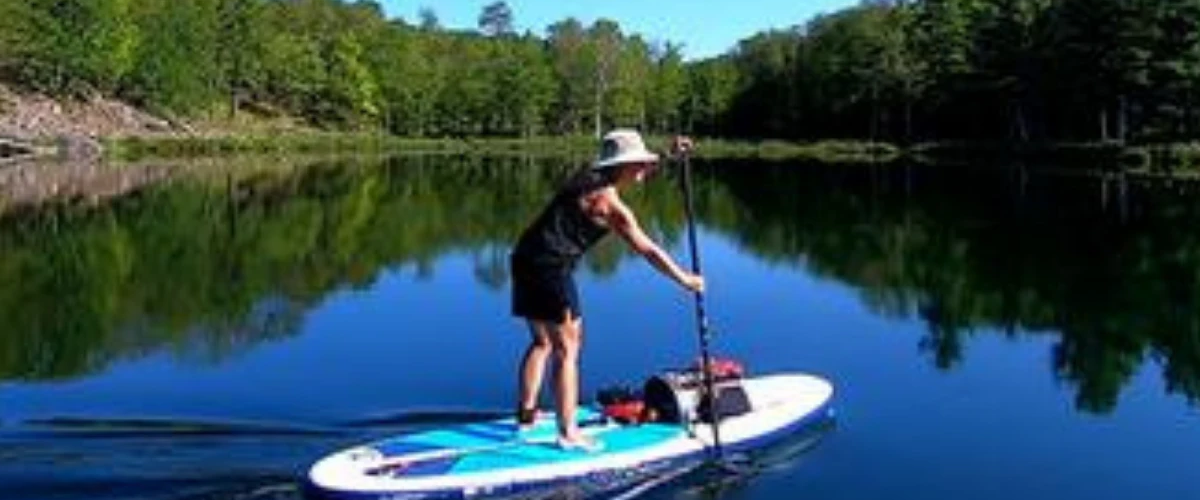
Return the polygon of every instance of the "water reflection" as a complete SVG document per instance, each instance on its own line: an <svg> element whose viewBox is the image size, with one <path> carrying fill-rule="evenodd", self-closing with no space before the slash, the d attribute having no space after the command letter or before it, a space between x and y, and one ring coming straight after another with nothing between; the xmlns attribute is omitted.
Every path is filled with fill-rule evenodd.
<svg viewBox="0 0 1200 500"><path fill-rule="evenodd" d="M1200 208L1178 192L1189 187L1117 180L1116 201L1112 179L1044 176L1031 178L1022 170L951 170L865 167L860 169L796 168L721 168L713 174L745 211L709 219L762 258L801 264L810 272L835 278L859 289L863 302L880 315L921 319L928 329L919 346L937 367L949 369L964 361L966 338L982 333L1010 336L1054 335L1057 339L1052 358L1054 374L1077 387L1076 405L1086 411L1105 413L1115 408L1120 390L1150 356L1163 363L1168 389L1195 403L1200 395L1200 302L1200 225Z"/></svg>
<svg viewBox="0 0 1200 500"><path fill-rule="evenodd" d="M93 208L62 203L9 213L0 220L0 314L6 327L0 337L0 379L41 380L85 375L121 359L167 348L196 361L215 361L258 343L293 333L307 309L336 289L369 287L383 269L410 266L426 277L433 272L433 263L445 252L463 250L474 252L478 281L495 289L506 286L505 254L519 224L532 217L536 204L569 171L559 162L530 166L530 160L419 157L390 160L383 164L337 163L261 172L247 178L228 177L155 186ZM670 186L658 186L640 196L663 209L653 210L652 227L673 215L671 197L656 196ZM588 267L601 274L614 271L621 256L620 247L610 245L595 254Z"/></svg>
<svg viewBox="0 0 1200 500"><path fill-rule="evenodd" d="M119 361L166 349L191 362L217 362L257 344L296 333L307 311L336 290L369 288L385 269L410 268L420 276L432 276L437 259L448 252L469 252L479 284L498 290L507 286L506 253L512 239L570 167L569 162L520 158L407 157L380 161L329 162L161 184L94 206L54 203L9 213L0 218L0 307L0 380L35 381L85 376ZM1196 403L1200 395L1200 209L1177 191L1186 187L1100 178L1054 177L1017 169L984 170L726 163L701 167L697 202L704 224L738 242L746 253L845 283L878 315L924 321L927 330L917 347L936 366L947 370L969 361L968 340L972 335L1054 336L1052 372L1075 387L1078 408L1099 414L1113 410L1122 388L1148 358L1162 363L1168 390ZM632 193L649 229L667 241L678 241L684 222L679 194L672 182L653 182ZM593 253L586 266L597 275L612 274L628 256L620 244L607 244Z"/></svg>

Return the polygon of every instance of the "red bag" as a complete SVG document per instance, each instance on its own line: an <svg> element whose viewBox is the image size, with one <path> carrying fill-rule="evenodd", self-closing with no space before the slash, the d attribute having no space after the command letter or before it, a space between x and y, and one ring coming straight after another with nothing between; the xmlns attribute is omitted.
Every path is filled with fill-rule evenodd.
<svg viewBox="0 0 1200 500"><path fill-rule="evenodd" d="M739 363L731 359L713 358L710 362L710 371L714 379L718 381L724 380L739 379L745 376L745 372L744 367ZM698 372L702 372L703 359L695 361L694 369Z"/></svg>
<svg viewBox="0 0 1200 500"><path fill-rule="evenodd" d="M643 416L645 409L644 401L639 400L634 400L610 404L603 407L603 413L608 417L613 419L622 424L639 423L643 422Z"/></svg>

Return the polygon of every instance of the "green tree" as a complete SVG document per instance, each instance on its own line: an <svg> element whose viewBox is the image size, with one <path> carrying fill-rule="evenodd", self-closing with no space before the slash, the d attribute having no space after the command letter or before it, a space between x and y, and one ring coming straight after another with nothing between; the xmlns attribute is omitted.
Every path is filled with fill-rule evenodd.
<svg viewBox="0 0 1200 500"><path fill-rule="evenodd" d="M739 134L762 137L791 137L790 125L796 121L791 115L796 112L795 99L795 63L800 42L796 32L777 32L761 33L740 42L735 52L733 62L740 77L736 103L727 122L731 130L737 130Z"/></svg>
<svg viewBox="0 0 1200 500"><path fill-rule="evenodd" d="M548 115L555 96L556 87L550 62L541 42L532 36L506 43L499 47L499 63L493 89L494 95L493 104L500 116L501 129L506 133L527 137L540 132L546 127L542 118Z"/></svg>
<svg viewBox="0 0 1200 500"><path fill-rule="evenodd" d="M490 106L493 97L491 76L498 67L491 58L487 47L464 39L452 39L447 41L448 54L453 54L452 62L444 73L442 85L437 100L437 118L442 132L458 136L471 135L479 135L483 130L490 114Z"/></svg>
<svg viewBox="0 0 1200 500"><path fill-rule="evenodd" d="M1069 124L1071 135L1091 139L1124 141L1129 134L1131 101L1142 98L1148 86L1152 11L1146 8L1152 0L1078 0L1056 3L1051 15L1055 35L1053 57L1058 63L1052 76L1059 85L1056 93L1069 105L1064 112L1080 117Z"/></svg>
<svg viewBox="0 0 1200 500"><path fill-rule="evenodd" d="M619 25L614 21L606 19L599 19L587 30L587 62L592 74L588 82L593 96L592 101L593 128L595 137L599 138L603 132L606 101L618 75L623 47L623 37Z"/></svg>
<svg viewBox="0 0 1200 500"><path fill-rule="evenodd" d="M412 45L411 49L405 52L404 58L386 63L404 73L402 79L388 83L400 87L399 99L396 103L398 117L397 122L406 133L423 136L435 131L436 113L436 104L446 82L445 73L449 65L440 55L445 52L446 40L439 36L428 36L422 33L409 39ZM439 53L438 57L430 56Z"/></svg>
<svg viewBox="0 0 1200 500"><path fill-rule="evenodd" d="M918 84L927 90L925 102L931 135L939 136L951 130L965 131L963 124L974 126L975 122L964 119L963 115L972 113L963 108L974 71L972 64L972 55L975 45L975 32L980 11L986 6L984 0L923 0L915 2L910 46L918 59L925 65Z"/></svg>
<svg viewBox="0 0 1200 500"><path fill-rule="evenodd" d="M343 34L334 39L325 58L328 68L324 95L320 106L316 111L319 117L338 123L357 127L368 124L374 124L380 113L380 102L379 87L373 75L363 61L363 48L355 37L349 34Z"/></svg>
<svg viewBox="0 0 1200 500"><path fill-rule="evenodd" d="M1171 0L1157 3L1154 20L1155 32L1154 56L1150 60L1150 78L1153 83L1148 106L1156 112L1151 118L1151 135L1164 140L1189 140L1195 137L1200 130L1198 107L1200 103L1200 0Z"/></svg>
<svg viewBox="0 0 1200 500"><path fill-rule="evenodd" d="M655 47L651 55L651 61L653 65L651 80L647 86L646 106L647 110L647 121L652 130L660 132L680 131L684 128L681 117L689 90L686 69L682 55L682 46L675 44L667 43Z"/></svg>
<svg viewBox="0 0 1200 500"><path fill-rule="evenodd" d="M218 99L216 42L219 24L215 0L198 0L187 2L177 2L165 0L147 0L138 3L139 11L138 25L143 36L136 58L136 63L130 77L132 86L128 96L152 109L179 114L189 114L205 109Z"/></svg>
<svg viewBox="0 0 1200 500"><path fill-rule="evenodd" d="M433 8L429 7L421 7L418 14L419 20L419 24L422 30L429 31L437 31L441 29L441 26L439 18Z"/></svg>
<svg viewBox="0 0 1200 500"><path fill-rule="evenodd" d="M131 68L138 37L131 16L132 0L82 0L67 2L48 0L31 0L23 5L4 7L13 29L6 37L10 37L17 66L18 78L31 87L60 95L78 96L96 91L110 93L116 90L117 85Z"/></svg>
<svg viewBox="0 0 1200 500"><path fill-rule="evenodd" d="M29 19L29 6L26 2L6 1L0 1L0 79L8 80L15 78L16 71L20 66L20 57L23 51L28 50L23 46L29 43L28 39L29 35L24 27L23 20Z"/></svg>
<svg viewBox="0 0 1200 500"><path fill-rule="evenodd" d="M646 99L654 82L653 77L654 68L649 46L640 37L632 36L624 40L615 64L615 68L605 101L607 105L603 112L603 122L610 126L645 128L648 123Z"/></svg>
<svg viewBox="0 0 1200 500"><path fill-rule="evenodd" d="M326 65L321 53L321 48L316 41L304 35L280 31L275 31L265 42L265 55L263 61L263 72L265 76L265 90L270 99L291 113L300 116L308 116L309 111L321 97L321 93Z"/></svg>
<svg viewBox="0 0 1200 500"><path fill-rule="evenodd" d="M554 24L548 28L548 43L555 75L560 86L553 116L549 119L558 133L578 133L595 98L591 88L594 81L594 70L589 59L588 39L583 26L578 20L571 18Z"/></svg>
<svg viewBox="0 0 1200 500"><path fill-rule="evenodd" d="M732 110L738 90L741 85L738 81L739 75L730 58L726 56L687 65L688 89L684 107L687 123L687 129L706 135L715 136L728 133L726 119L733 114Z"/></svg>
<svg viewBox="0 0 1200 500"><path fill-rule="evenodd" d="M1025 141L1030 139L1032 125L1030 114L1036 94L1042 87L1041 76L1045 68L1045 54L1050 35L1046 31L1045 18L1051 4L1050 0L994 0L982 9L973 61L978 70L986 101L999 108L996 114L1006 126L994 135Z"/></svg>
<svg viewBox="0 0 1200 500"><path fill-rule="evenodd" d="M230 115L237 115L241 102L261 96L265 73L264 68L266 45L272 34L266 31L269 25L264 18L262 0L221 0L218 5L219 13L219 23L216 52L217 56L216 64L220 75L220 82L228 98Z"/></svg>

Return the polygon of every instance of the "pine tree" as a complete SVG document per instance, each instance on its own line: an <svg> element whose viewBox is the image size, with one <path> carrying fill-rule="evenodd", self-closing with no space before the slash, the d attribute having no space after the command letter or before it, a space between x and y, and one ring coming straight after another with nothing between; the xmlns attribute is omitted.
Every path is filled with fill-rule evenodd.
<svg viewBox="0 0 1200 500"><path fill-rule="evenodd" d="M502 1L497 1L487 5L483 8L479 17L478 24L479 30L487 36L495 36L508 35L513 33L513 12L506 2Z"/></svg>

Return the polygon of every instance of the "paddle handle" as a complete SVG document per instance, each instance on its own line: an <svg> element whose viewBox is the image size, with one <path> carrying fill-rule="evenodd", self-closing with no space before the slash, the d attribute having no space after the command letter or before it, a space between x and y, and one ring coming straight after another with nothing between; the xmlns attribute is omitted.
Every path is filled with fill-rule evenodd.
<svg viewBox="0 0 1200 500"><path fill-rule="evenodd" d="M712 360L710 349L711 332L705 306L705 295L703 291L694 291L695 309L701 355L701 370L705 388L703 397L707 400L707 406L713 421L713 449L718 459L724 458L720 436L720 418L716 403L715 384L712 373ZM691 258L692 272L700 276L702 268L695 219L695 209L690 154L686 151L682 151L682 181L685 200L685 211L687 219L687 229Z"/></svg>

